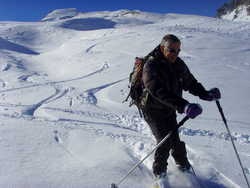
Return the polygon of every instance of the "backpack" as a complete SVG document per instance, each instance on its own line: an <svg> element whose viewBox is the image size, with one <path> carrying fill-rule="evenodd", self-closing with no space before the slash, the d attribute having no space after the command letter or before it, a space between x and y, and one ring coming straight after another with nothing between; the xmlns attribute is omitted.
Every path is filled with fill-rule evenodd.
<svg viewBox="0 0 250 188"><path fill-rule="evenodd" d="M127 101L128 101L129 96L131 99L129 107L133 106L131 105L135 105L137 106L141 117L142 117L141 111L140 110L142 106L141 105L141 96L143 92L142 84L141 81L143 68L149 56L150 55L143 57L137 57L136 56L134 65L133 70L130 74L129 79L129 83L128 87L130 88L130 91L127 97L123 102L123 103Z"/></svg>

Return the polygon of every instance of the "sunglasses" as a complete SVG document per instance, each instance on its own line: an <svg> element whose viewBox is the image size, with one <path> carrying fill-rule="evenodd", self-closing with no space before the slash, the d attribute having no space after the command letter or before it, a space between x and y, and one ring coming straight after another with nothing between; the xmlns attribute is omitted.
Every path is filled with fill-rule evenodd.
<svg viewBox="0 0 250 188"><path fill-rule="evenodd" d="M178 53L182 50L181 49L177 50L168 48L166 48L169 52L174 53Z"/></svg>

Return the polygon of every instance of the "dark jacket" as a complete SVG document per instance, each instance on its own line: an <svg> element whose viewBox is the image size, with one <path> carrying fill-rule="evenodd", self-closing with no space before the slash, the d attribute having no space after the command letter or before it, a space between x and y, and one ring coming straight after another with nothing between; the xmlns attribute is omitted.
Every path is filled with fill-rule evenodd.
<svg viewBox="0 0 250 188"><path fill-rule="evenodd" d="M142 81L143 86L149 94L147 101L148 107L160 106L163 108L171 108L176 110L180 113L183 113L185 105L189 103L188 101L182 98L182 90L188 91L192 94L199 97L203 99L206 92L205 88L199 83L191 73L186 65L183 60L178 57L174 63L170 63L165 57L162 53L160 49L160 44L150 54L150 56L146 62L143 70Z"/></svg>

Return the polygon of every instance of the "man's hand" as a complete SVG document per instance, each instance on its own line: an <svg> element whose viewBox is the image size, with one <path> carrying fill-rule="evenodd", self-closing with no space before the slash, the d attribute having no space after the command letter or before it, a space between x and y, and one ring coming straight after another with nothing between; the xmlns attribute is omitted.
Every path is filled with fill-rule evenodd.
<svg viewBox="0 0 250 188"><path fill-rule="evenodd" d="M193 119L202 113L202 107L197 103L198 104L192 103L190 103L186 105L185 108L184 113L185 111L186 115L192 119Z"/></svg>
<svg viewBox="0 0 250 188"><path fill-rule="evenodd" d="M210 90L206 92L205 96L205 100L207 101L211 101L220 99L221 98L221 94L218 88L214 88L210 89Z"/></svg>

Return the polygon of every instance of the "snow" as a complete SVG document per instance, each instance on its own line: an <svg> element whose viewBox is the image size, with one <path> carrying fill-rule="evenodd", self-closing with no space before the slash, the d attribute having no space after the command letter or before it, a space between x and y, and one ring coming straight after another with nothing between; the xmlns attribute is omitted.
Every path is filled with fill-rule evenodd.
<svg viewBox="0 0 250 188"><path fill-rule="evenodd" d="M249 16L247 12L247 8L248 8L250 7L245 5L241 5L239 6L235 9L233 11L229 12L225 15L221 16L222 20L223 19L238 21L245 21L250 22L250 14Z"/></svg>
<svg viewBox="0 0 250 188"><path fill-rule="evenodd" d="M60 20L70 18L72 18L76 16L81 13L83 12L81 12L75 8L69 8L67 9L60 9L54 10L52 11L41 20L41 22L45 22L52 21Z"/></svg>
<svg viewBox="0 0 250 188"><path fill-rule="evenodd" d="M112 183L117 183L155 146L156 142L147 124L140 116L136 107L129 108L127 103L121 103L128 95L128 78L136 56L144 56L158 45L164 35L171 33L179 37L183 43L180 55L197 79L208 89L215 87L220 88L222 95L221 104L247 176L250 180L250 113L248 92L250 92L250 66L249 62L250 48L249 22L238 22L192 15L166 14L167 15L125 10L83 13L75 9L64 9L50 13L39 23L19 22L0 22L0 94L0 151L0 187L84 187L89 188L110 187ZM183 97L191 102L200 103L203 108L203 114L193 120L188 120L179 130L181 139L186 142L189 159L203 187L248 187L235 154L228 134L215 103L203 101L185 92ZM123 181L119 184L119 188L126 187L152 187L152 170L153 154L145 162ZM175 172L175 166L170 156L169 172ZM185 115L178 115L179 122Z"/></svg>

